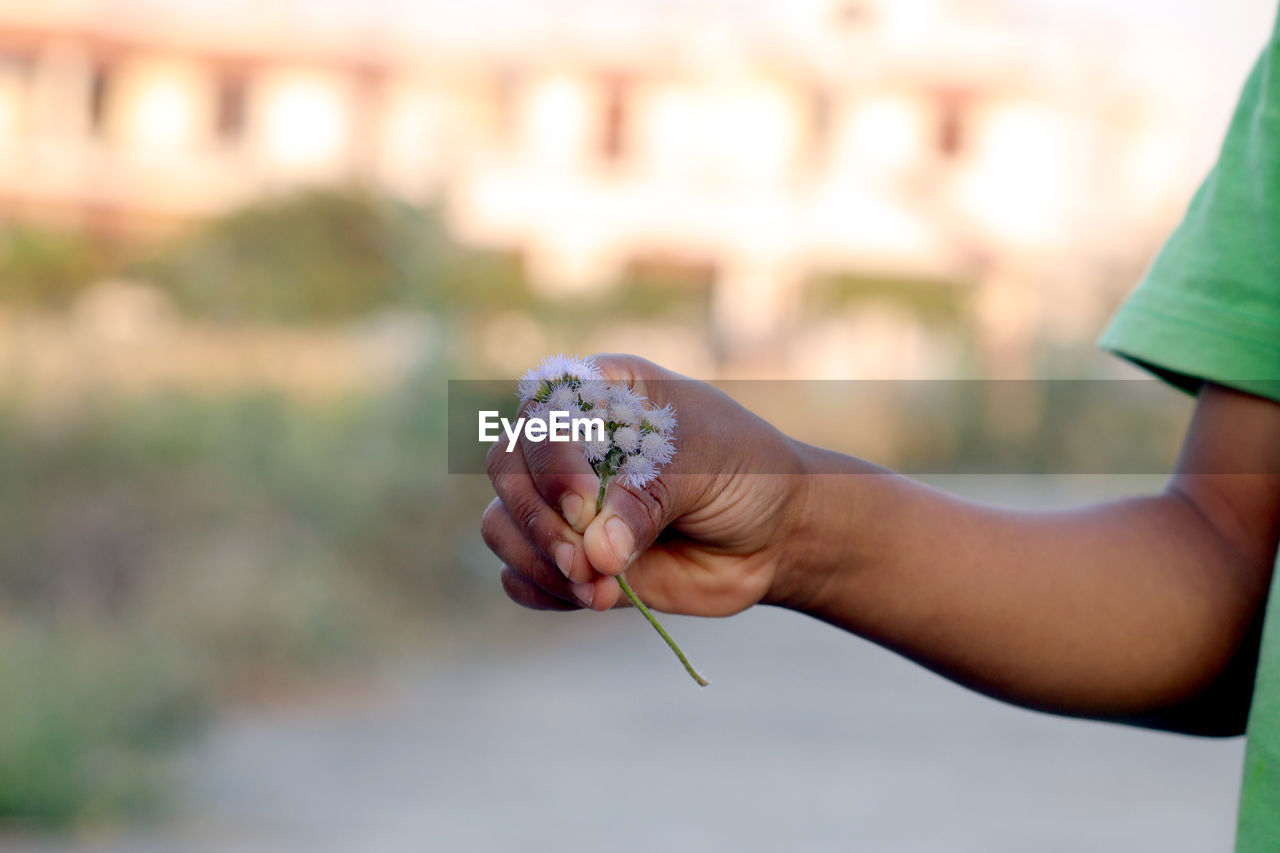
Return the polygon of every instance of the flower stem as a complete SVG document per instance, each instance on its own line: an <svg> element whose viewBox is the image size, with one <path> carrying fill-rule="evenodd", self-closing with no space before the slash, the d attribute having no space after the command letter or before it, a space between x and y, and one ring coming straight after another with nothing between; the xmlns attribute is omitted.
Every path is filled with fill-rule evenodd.
<svg viewBox="0 0 1280 853"><path fill-rule="evenodd" d="M600 474L600 485L597 498L596 509L597 515L602 510L604 502L607 486L611 472L607 469Z"/></svg>
<svg viewBox="0 0 1280 853"><path fill-rule="evenodd" d="M617 578L620 588L632 603L644 616L676 655L690 676L701 686L708 686L709 682L704 679L696 670L680 647L662 626L650 610L633 591L623 576L619 574Z"/></svg>
<svg viewBox="0 0 1280 853"><path fill-rule="evenodd" d="M697 684L704 687L709 684L696 670L680 647L663 627L651 611L634 592L623 576L619 573L617 580L622 591L630 601L658 633L674 653ZM603 507L607 486L613 472L609 468L600 472L601 480L596 507L598 514Z"/></svg>

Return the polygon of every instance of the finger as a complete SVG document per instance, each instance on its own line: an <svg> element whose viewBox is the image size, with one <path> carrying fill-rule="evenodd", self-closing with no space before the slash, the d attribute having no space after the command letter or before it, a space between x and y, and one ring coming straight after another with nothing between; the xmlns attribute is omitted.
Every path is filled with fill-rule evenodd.
<svg viewBox="0 0 1280 853"><path fill-rule="evenodd" d="M504 566L501 575L501 581L504 592L515 603L530 609L539 610L566 611L580 610L581 606L553 595L535 584L509 566Z"/></svg>
<svg viewBox="0 0 1280 853"><path fill-rule="evenodd" d="M526 466L539 493L547 504L557 509L575 532L583 533L596 517L601 482L586 457L580 444L574 442L532 441L522 437L517 444L524 453ZM657 365L635 356L616 354L597 354L590 359L609 381L624 382L635 387L638 393L645 393L645 379L671 378L676 376ZM525 415L532 405L529 400L520 406L520 414ZM589 412L570 411L567 417L590 416Z"/></svg>
<svg viewBox="0 0 1280 853"><path fill-rule="evenodd" d="M489 476L499 498L526 538L567 577L582 582L589 580L597 574L585 556L581 537L543 498L535 486L522 452L507 452L496 445L489 450L488 460Z"/></svg>
<svg viewBox="0 0 1280 853"><path fill-rule="evenodd" d="M629 605L628 601L622 593L616 577L596 574L593 580L583 583L570 583L570 594L575 601L579 602L582 607L598 611L605 611L615 607Z"/></svg>
<svg viewBox="0 0 1280 853"><path fill-rule="evenodd" d="M596 500L599 488L599 479L588 462L580 444L570 442L532 441L522 438L518 445L536 489L548 505L557 509L560 515L575 532L582 533L596 516Z"/></svg>
<svg viewBox="0 0 1280 853"><path fill-rule="evenodd" d="M644 551L628 566L625 576L628 584L639 599L651 609L661 611L670 611L681 598L673 587L682 583L680 567L675 566L672 558L659 543ZM619 597L616 606L630 606L631 602L619 589Z"/></svg>
<svg viewBox="0 0 1280 853"><path fill-rule="evenodd" d="M734 572L724 572L718 556L684 552L679 543L670 543L665 537L646 550L626 569L625 578L639 599L652 610L674 613L695 613L706 616L728 616L740 612L752 602L760 600L767 591L772 573L769 559L756 555L738 558Z"/></svg>
<svg viewBox="0 0 1280 853"><path fill-rule="evenodd" d="M558 568L530 543L525 534L500 500L494 499L487 508L482 518L481 533L486 544L508 569L519 574L529 583L550 595L565 601L578 601L585 605L591 604L594 590L589 583L578 585L571 583Z"/></svg>
<svg viewBox="0 0 1280 853"><path fill-rule="evenodd" d="M624 486L617 478L608 483L604 506L584 531L584 549L593 567L604 575L616 575L622 572L654 541L664 528L676 518L676 491L671 487L683 484L683 478L668 471L642 489ZM628 383L641 395L650 396L649 391L671 390L673 380L681 377L657 365L635 356L605 353L591 356L607 380Z"/></svg>
<svg viewBox="0 0 1280 853"><path fill-rule="evenodd" d="M620 353L597 353L590 356L590 360L595 363L607 380L625 382L635 387L638 392L645 393L645 384L647 380L661 381L686 378L655 363L635 355Z"/></svg>
<svg viewBox="0 0 1280 853"><path fill-rule="evenodd" d="M584 551L592 566L602 574L617 575L624 571L654 542L665 527L679 516L678 493L671 485L680 483L680 476L660 476L642 488L634 488L614 478L609 484L603 509L587 529L583 537Z"/></svg>

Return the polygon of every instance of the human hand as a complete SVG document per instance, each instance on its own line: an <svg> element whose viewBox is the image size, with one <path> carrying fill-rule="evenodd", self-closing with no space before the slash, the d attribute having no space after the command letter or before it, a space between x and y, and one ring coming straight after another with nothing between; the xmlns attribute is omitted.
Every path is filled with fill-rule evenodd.
<svg viewBox="0 0 1280 853"><path fill-rule="evenodd" d="M788 541L799 527L805 481L798 445L714 387L679 375L634 356L608 355L592 357L608 381L626 382L656 405L672 404L679 416L676 457L643 489L612 480L600 513L595 510L599 481L577 445L521 440L511 454L499 443L488 454L488 471L498 496L488 507L481 522L484 541L504 563L501 582L514 602L536 609L609 609L622 597L616 576L624 571L635 593L652 608L667 612L708 616L731 615L759 602L782 601Z"/></svg>

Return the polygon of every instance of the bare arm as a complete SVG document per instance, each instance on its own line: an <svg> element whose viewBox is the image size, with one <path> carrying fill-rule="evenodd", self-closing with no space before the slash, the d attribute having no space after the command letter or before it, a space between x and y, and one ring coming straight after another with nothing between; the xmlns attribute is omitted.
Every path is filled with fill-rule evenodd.
<svg viewBox="0 0 1280 853"><path fill-rule="evenodd" d="M809 546L793 566L780 573L780 601L901 652L952 679L1006 700L1055 712L1109 718L1206 735L1242 732L1252 688L1261 619L1280 530L1280 405L1217 387L1207 387L1201 395L1176 474L1163 494L1060 512L1018 512L967 503L852 459L811 448L804 455L812 475L799 539Z"/></svg>
<svg viewBox="0 0 1280 853"><path fill-rule="evenodd" d="M1251 694L1261 620L1280 529L1280 405L1214 386L1203 389L1177 472L1164 493L1069 511L1032 513L993 508L950 497L863 461L793 442L716 390L630 356L602 357L607 376L639 382L680 411L679 453L658 479L641 490L613 486L599 515L593 505L598 482L575 447L543 444L490 455L490 474L498 494L481 526L488 546L504 561L503 588L518 604L546 610L609 609L620 602L616 575L625 570L630 584L651 607L665 611L723 617L760 602L792 607L874 640L966 685L1011 702L1041 709L1206 734L1234 734L1242 730Z"/></svg>

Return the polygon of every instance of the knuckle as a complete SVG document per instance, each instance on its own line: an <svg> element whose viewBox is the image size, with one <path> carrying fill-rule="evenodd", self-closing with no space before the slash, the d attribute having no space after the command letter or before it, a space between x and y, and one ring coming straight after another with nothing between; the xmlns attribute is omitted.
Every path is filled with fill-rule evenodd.
<svg viewBox="0 0 1280 853"><path fill-rule="evenodd" d="M665 519L669 517L673 502L672 495L665 481L659 477L650 483L646 493L650 499L649 504L651 506L652 518L657 529Z"/></svg>
<svg viewBox="0 0 1280 853"><path fill-rule="evenodd" d="M543 445L535 445L536 449L531 449L526 461L536 489L551 502L558 499L562 492L569 488L568 483L569 466L573 463L562 455L558 448L550 449ZM574 446L571 450L580 457L582 451Z"/></svg>
<svg viewBox="0 0 1280 853"><path fill-rule="evenodd" d="M537 538L543 513L543 505L539 496L535 493L524 491L511 496L511 501L507 508L514 520L531 536Z"/></svg>
<svg viewBox="0 0 1280 853"><path fill-rule="evenodd" d="M535 476L544 475L554 470L555 460L553 445L549 442L522 442L526 462L530 470Z"/></svg>
<svg viewBox="0 0 1280 853"><path fill-rule="evenodd" d="M503 591L512 602L527 607L527 597L525 583L519 574L509 566L504 566L500 576L500 580Z"/></svg>
<svg viewBox="0 0 1280 853"><path fill-rule="evenodd" d="M487 452L485 458L486 472L490 479L494 479L502 472L505 453L501 448L501 441L494 443Z"/></svg>
<svg viewBox="0 0 1280 853"><path fill-rule="evenodd" d="M643 513L643 521L647 524L655 537L663 530L672 502L671 492L660 476L641 489L621 484L624 490L635 498Z"/></svg>
<svg viewBox="0 0 1280 853"><path fill-rule="evenodd" d="M495 500L489 504L482 516L480 528L483 541L490 550L496 550L499 535L502 525L502 516L506 511L500 502Z"/></svg>

